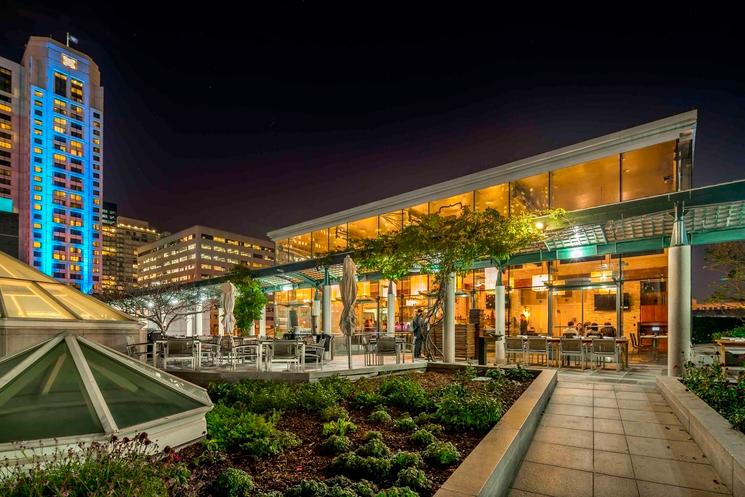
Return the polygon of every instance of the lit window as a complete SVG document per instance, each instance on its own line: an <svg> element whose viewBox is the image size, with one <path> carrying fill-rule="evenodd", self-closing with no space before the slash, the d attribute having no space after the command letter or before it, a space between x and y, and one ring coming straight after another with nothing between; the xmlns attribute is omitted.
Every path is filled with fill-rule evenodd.
<svg viewBox="0 0 745 497"><path fill-rule="evenodd" d="M34 134L39 136L44 134L43 133L42 130L35 128L34 129Z"/></svg>
<svg viewBox="0 0 745 497"><path fill-rule="evenodd" d="M34 96L39 97L43 97L43 92L39 91L40 90L35 90L34 92Z"/></svg>
<svg viewBox="0 0 745 497"><path fill-rule="evenodd" d="M34 147L34 150L33 148L34 153L40 154L44 151L39 147Z"/></svg>
<svg viewBox="0 0 745 497"><path fill-rule="evenodd" d="M33 225L34 229L41 229L42 226L41 223L34 223Z"/></svg>
<svg viewBox="0 0 745 497"><path fill-rule="evenodd" d="M41 246L41 242L35 241L33 243L33 247L36 248L40 248Z"/></svg>
<svg viewBox="0 0 745 497"><path fill-rule="evenodd" d="M41 180L43 179L39 176L34 176L34 181L39 182L43 181Z"/></svg>
<svg viewBox="0 0 745 497"><path fill-rule="evenodd" d="M7 111L5 112L10 112L12 111L11 107L4 103L0 102L0 110Z"/></svg>
<svg viewBox="0 0 745 497"><path fill-rule="evenodd" d="M33 198L37 201L41 201L42 200L41 195L35 194Z"/></svg>

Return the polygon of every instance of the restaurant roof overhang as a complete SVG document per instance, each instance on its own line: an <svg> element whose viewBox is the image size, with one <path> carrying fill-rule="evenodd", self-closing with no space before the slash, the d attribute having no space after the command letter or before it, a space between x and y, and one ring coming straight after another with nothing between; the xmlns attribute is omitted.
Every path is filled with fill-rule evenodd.
<svg viewBox="0 0 745 497"><path fill-rule="evenodd" d="M565 260L598 255L632 253L660 250L669 246L676 204L681 205L686 228L692 245L698 245L739 240L745 240L745 180L703 187L566 213L561 226L548 226L546 239L541 244L512 257L508 265L560 259ZM267 292L296 288L311 288L340 279L342 262L346 252L325 257L254 270L253 275ZM360 280L374 280L380 278L379 273L360 274ZM492 261L480 261L473 268L493 267ZM216 280L209 280L203 284L216 284Z"/></svg>

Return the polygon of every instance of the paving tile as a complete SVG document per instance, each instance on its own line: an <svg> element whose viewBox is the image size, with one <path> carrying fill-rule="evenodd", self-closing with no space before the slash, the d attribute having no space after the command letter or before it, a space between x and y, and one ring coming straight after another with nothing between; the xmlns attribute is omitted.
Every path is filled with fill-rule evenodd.
<svg viewBox="0 0 745 497"><path fill-rule="evenodd" d="M707 464L699 464L667 459L663 459L637 455L631 455L633 466L637 479L676 486L680 486L713 492L728 493L727 487L721 483L712 466Z"/></svg>
<svg viewBox="0 0 745 497"><path fill-rule="evenodd" d="M721 497L728 494L716 493L705 491L679 487L644 481L637 481L640 497Z"/></svg>
<svg viewBox="0 0 745 497"><path fill-rule="evenodd" d="M692 441L684 441L666 440L661 442L659 439L631 436L626 436L629 452L632 454L660 458L672 459L689 462L708 463L707 459L698 445Z"/></svg>
<svg viewBox="0 0 745 497"><path fill-rule="evenodd" d="M537 463L587 471L593 471L593 451L587 448L571 447L547 443L533 441L528 451L525 456L525 460Z"/></svg>
<svg viewBox="0 0 745 497"><path fill-rule="evenodd" d="M547 407L545 412L548 413L575 416L593 417L593 407L589 406L572 405L562 404L555 404L550 402Z"/></svg>
<svg viewBox="0 0 745 497"><path fill-rule="evenodd" d="M591 431L593 428L593 418L564 415L554 414L547 412L541 417L540 425L572 429L577 430L586 430Z"/></svg>
<svg viewBox="0 0 745 497"><path fill-rule="evenodd" d="M621 419L620 414L618 409L610 408L599 407L595 407L594 410L594 414L593 414L595 418L608 419L614 419L619 420Z"/></svg>
<svg viewBox="0 0 745 497"><path fill-rule="evenodd" d="M619 434L603 433L596 433L594 435L594 449L596 450L613 452L628 453L628 448L625 437Z"/></svg>
<svg viewBox="0 0 745 497"><path fill-rule="evenodd" d="M613 390L614 386L614 384L610 383L595 383L594 386L595 386L594 390Z"/></svg>
<svg viewBox="0 0 745 497"><path fill-rule="evenodd" d="M672 440L692 440L692 438L686 430L680 425L670 425L629 421L622 420L624 431L627 435Z"/></svg>
<svg viewBox="0 0 745 497"><path fill-rule="evenodd" d="M565 395L561 395L553 394L550 400L550 404L563 404L572 405L589 406L593 406L593 398L586 396Z"/></svg>
<svg viewBox="0 0 745 497"><path fill-rule="evenodd" d="M564 380L559 382L558 386L563 387L567 387L581 389L585 389L592 390L595 388L593 383L584 381L568 381Z"/></svg>
<svg viewBox="0 0 745 497"><path fill-rule="evenodd" d="M611 408L618 409L618 404L616 398L594 398L594 404L593 402L594 407Z"/></svg>
<svg viewBox="0 0 745 497"><path fill-rule="evenodd" d="M616 398L616 394L614 391L610 390L594 390L593 393L594 398L603 398L614 399Z"/></svg>
<svg viewBox="0 0 745 497"><path fill-rule="evenodd" d="M646 392L650 392L659 393L659 391L654 384L650 385L630 384L617 384L613 387L615 391L627 391Z"/></svg>
<svg viewBox="0 0 745 497"><path fill-rule="evenodd" d="M579 430L547 426L539 426L534 436L534 441L550 443L575 447L589 448L593 449L593 431Z"/></svg>
<svg viewBox="0 0 745 497"><path fill-rule="evenodd" d="M628 478L634 478L634 474L630 455L616 452L610 452L595 450L593 455L594 463L594 472L609 475Z"/></svg>
<svg viewBox="0 0 745 497"><path fill-rule="evenodd" d="M672 413L672 410L666 402L653 402L645 400L617 399L618 407L624 409L643 410L661 412L667 412Z"/></svg>
<svg viewBox="0 0 745 497"><path fill-rule="evenodd" d="M539 494L531 492L527 492L522 490L514 489L514 488L509 491L508 497L548 497L544 495L546 494Z"/></svg>
<svg viewBox="0 0 745 497"><path fill-rule="evenodd" d="M605 419L593 419L593 431L605 433L624 434L623 426L621 420Z"/></svg>
<svg viewBox="0 0 745 497"><path fill-rule="evenodd" d="M524 460L513 484L513 488L530 492L549 495L555 497L593 497L593 475L589 472L535 463Z"/></svg>
<svg viewBox="0 0 745 497"><path fill-rule="evenodd" d="M650 411L622 409L620 411L621 419L629 421L635 421L673 425L679 425L681 424L677 416L671 413Z"/></svg>
<svg viewBox="0 0 745 497"><path fill-rule="evenodd" d="M593 390L586 389L572 388L566 388L561 386L557 386L554 391L554 395L568 395L589 397L593 397Z"/></svg>
<svg viewBox="0 0 745 497"><path fill-rule="evenodd" d="M639 497L636 481L632 479L622 478L600 474L594 475L594 495L597 497Z"/></svg>
<svg viewBox="0 0 745 497"><path fill-rule="evenodd" d="M658 393L648 392L619 391L615 393L617 399L642 400L653 401L661 403L665 401L661 394Z"/></svg>

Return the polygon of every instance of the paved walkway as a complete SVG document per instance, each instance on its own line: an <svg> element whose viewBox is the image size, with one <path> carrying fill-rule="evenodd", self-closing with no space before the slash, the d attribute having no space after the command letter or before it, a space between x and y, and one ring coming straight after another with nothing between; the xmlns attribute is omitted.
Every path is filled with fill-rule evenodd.
<svg viewBox="0 0 745 497"><path fill-rule="evenodd" d="M640 381L625 383L597 381L586 376L560 374L559 380L513 485L510 497L720 497L730 494L726 486L720 483L713 468L659 393L654 383L642 377Z"/></svg>

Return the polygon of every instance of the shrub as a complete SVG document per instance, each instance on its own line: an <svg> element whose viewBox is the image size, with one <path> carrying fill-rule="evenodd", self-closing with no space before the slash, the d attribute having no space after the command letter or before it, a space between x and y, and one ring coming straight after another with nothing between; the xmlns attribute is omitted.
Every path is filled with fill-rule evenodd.
<svg viewBox="0 0 745 497"><path fill-rule="evenodd" d="M248 497L253 487L253 481L250 475L241 469L234 468L230 468L223 471L214 482L212 487L212 491L215 497Z"/></svg>
<svg viewBox="0 0 745 497"><path fill-rule="evenodd" d="M341 474L351 478L362 478L374 481L385 481L390 472L391 464L389 458L377 457L363 457L351 452L340 455L333 459L329 467L332 473Z"/></svg>
<svg viewBox="0 0 745 497"><path fill-rule="evenodd" d="M391 473L396 474L401 470L407 468L421 468L423 465L423 460L418 452L400 451L395 454L391 459Z"/></svg>
<svg viewBox="0 0 745 497"><path fill-rule="evenodd" d="M368 421L375 423L379 423L383 424L392 422L392 417L388 412L381 408L374 411L368 416Z"/></svg>
<svg viewBox="0 0 745 497"><path fill-rule="evenodd" d="M454 375L455 381L469 381L478 376L478 371L476 367L472 364L468 364L465 368L457 370Z"/></svg>
<svg viewBox="0 0 745 497"><path fill-rule="evenodd" d="M272 491L266 491L257 493L255 497L284 497L284 494L280 491L274 490L270 490Z"/></svg>
<svg viewBox="0 0 745 497"><path fill-rule="evenodd" d="M390 456L391 451L390 450L381 439L373 438L360 447L355 451L357 455L365 457L386 457Z"/></svg>
<svg viewBox="0 0 745 497"><path fill-rule="evenodd" d="M336 455L348 451L351 447L352 444L349 438L345 436L336 435L332 435L320 444L321 450L325 453Z"/></svg>
<svg viewBox="0 0 745 497"><path fill-rule="evenodd" d="M462 398L466 396L468 392L464 386L460 383L452 383L437 390L434 395L435 399L440 399L444 397L451 397Z"/></svg>
<svg viewBox="0 0 745 497"><path fill-rule="evenodd" d="M471 429L478 431L486 431L499 421L503 413L501 402L496 398L482 394L477 394L458 397L454 395L444 395L437 403L437 409L434 416L442 425L451 430L460 431Z"/></svg>
<svg viewBox="0 0 745 497"><path fill-rule="evenodd" d="M49 461L31 453L32 464L26 468L14 467L5 467L0 478L0 495L16 497L58 495L68 495L72 497L101 497L115 495L139 495L153 497L167 497L180 492L190 475L186 466L170 457L161 459L153 454L153 448L144 433L133 440L112 438L111 442L82 444L75 450L56 452Z"/></svg>
<svg viewBox="0 0 745 497"><path fill-rule="evenodd" d="M395 406L413 412L419 412L426 409L431 403L428 392L414 379L409 377L391 377L382 381L378 389L378 393L384 397L388 405Z"/></svg>
<svg viewBox="0 0 745 497"><path fill-rule="evenodd" d="M359 392L353 397L352 404L356 409L373 408L382 405L385 401L384 397L376 392Z"/></svg>
<svg viewBox="0 0 745 497"><path fill-rule="evenodd" d="M339 405L335 405L324 408L320 411L319 416L322 421L326 422L335 420L340 419L349 419L349 414L347 410L343 407Z"/></svg>
<svg viewBox="0 0 745 497"><path fill-rule="evenodd" d="M488 377L493 380L499 381L503 380L507 377L506 376L503 369L498 368L491 368L493 369L489 369L485 372L484 376Z"/></svg>
<svg viewBox="0 0 745 497"><path fill-rule="evenodd" d="M305 479L297 484L287 489L284 494L285 497L325 497L328 491L328 488L326 484L320 481Z"/></svg>
<svg viewBox="0 0 745 497"><path fill-rule="evenodd" d="M455 446L450 442L434 442L428 446L423 453L424 460L433 464L444 466L448 466L458 461L460 457L460 455Z"/></svg>
<svg viewBox="0 0 745 497"><path fill-rule="evenodd" d="M394 422L394 429L400 431L413 431L417 429L417 425L413 419L409 415L404 417L400 418Z"/></svg>
<svg viewBox="0 0 745 497"><path fill-rule="evenodd" d="M351 433L357 431L357 425L347 419L337 419L337 420L328 422L323 424L322 435L327 436L333 435L346 436L347 433Z"/></svg>
<svg viewBox="0 0 745 497"><path fill-rule="evenodd" d="M324 497L357 497L357 494L354 489L350 488L346 488L337 486L330 487Z"/></svg>
<svg viewBox="0 0 745 497"><path fill-rule="evenodd" d="M696 367L690 362L686 368L681 381L689 390L698 396L730 422L735 429L745 432L745 376L740 376L737 384L731 384L727 377L726 371L719 363Z"/></svg>
<svg viewBox="0 0 745 497"><path fill-rule="evenodd" d="M407 487L391 487L386 489L379 492L375 497L419 497L419 494Z"/></svg>
<svg viewBox="0 0 745 497"><path fill-rule="evenodd" d="M208 449L233 451L240 450L246 454L258 457L276 455L285 449L299 445L300 441L294 434L276 429L276 424L280 415L276 412L267 417L249 412L245 412L218 403L206 416L208 431L208 437L205 443Z"/></svg>
<svg viewBox="0 0 745 497"><path fill-rule="evenodd" d="M436 437L441 435L444 429L442 425L434 423L427 423L422 427L423 429L428 431L434 435Z"/></svg>
<svg viewBox="0 0 745 497"><path fill-rule="evenodd" d="M529 380L534 378L534 374L521 366L522 365L518 365L512 368L508 368L504 370L505 377L510 380L523 381Z"/></svg>
<svg viewBox="0 0 745 497"><path fill-rule="evenodd" d="M421 447L426 447L436 441L436 437L429 431L425 429L419 429L414 432L410 437L410 441L415 445Z"/></svg>
<svg viewBox="0 0 745 497"><path fill-rule="evenodd" d="M373 483L367 480L363 479L354 484L353 488L359 497L373 497L379 489Z"/></svg>
<svg viewBox="0 0 745 497"><path fill-rule="evenodd" d="M401 470L398 474L395 485L399 487L408 487L416 491L426 490L431 487L431 482L427 477L425 472L420 469L409 467Z"/></svg>
<svg viewBox="0 0 745 497"><path fill-rule="evenodd" d="M318 383L331 392L336 398L337 402L348 399L355 391L355 385L347 378L337 375L326 377L319 380Z"/></svg>
<svg viewBox="0 0 745 497"><path fill-rule="evenodd" d="M432 414L427 412L421 412L413 418L417 425L422 425L427 423L431 421L432 419Z"/></svg>
<svg viewBox="0 0 745 497"><path fill-rule="evenodd" d="M358 497L373 497L377 492L377 487L371 482L363 479L357 482L355 482L343 475L338 475L326 480L327 487L333 490L333 487L338 487L342 489L350 489Z"/></svg>
<svg viewBox="0 0 745 497"><path fill-rule="evenodd" d="M369 441L373 439L378 439L382 440L383 439L383 435L380 431L370 430L363 435L362 440L365 442Z"/></svg>

